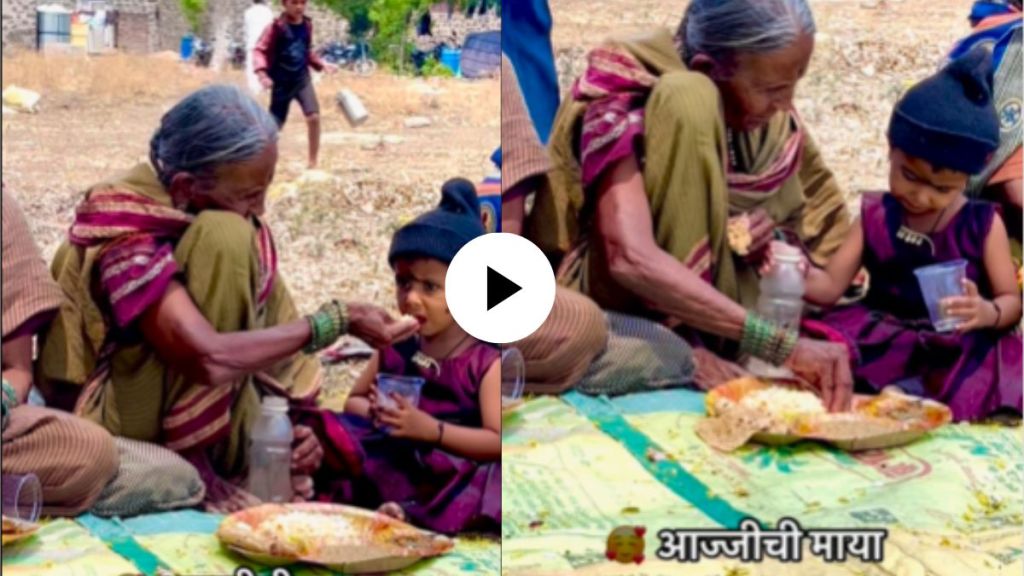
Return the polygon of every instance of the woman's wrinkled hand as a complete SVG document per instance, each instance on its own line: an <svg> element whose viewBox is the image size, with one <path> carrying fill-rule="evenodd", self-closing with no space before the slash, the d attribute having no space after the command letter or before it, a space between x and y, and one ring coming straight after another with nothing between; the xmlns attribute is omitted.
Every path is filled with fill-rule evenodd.
<svg viewBox="0 0 1024 576"><path fill-rule="evenodd" d="M832 412L841 412L849 410L853 393L853 380L848 347L843 344L804 338L800 338L790 357L785 364L802 380L818 391L826 407Z"/></svg>
<svg viewBox="0 0 1024 576"><path fill-rule="evenodd" d="M356 303L348 305L349 315L349 333L359 338L372 347L379 349L387 347L393 343L402 341L414 335L419 329L419 324L415 319L407 317L396 319L383 309L373 305Z"/></svg>

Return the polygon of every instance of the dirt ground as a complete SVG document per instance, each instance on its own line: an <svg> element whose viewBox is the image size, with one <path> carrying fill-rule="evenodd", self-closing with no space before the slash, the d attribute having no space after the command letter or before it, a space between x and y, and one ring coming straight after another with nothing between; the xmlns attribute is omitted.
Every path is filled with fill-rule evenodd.
<svg viewBox="0 0 1024 576"><path fill-rule="evenodd" d="M441 183L456 175L479 181L490 169L489 157L500 141L499 86L497 79L473 82L456 79L417 80L379 73L367 79L342 73L324 80L317 87L325 123L320 172L305 173L306 127L296 106L282 135L281 160L268 207L268 217L276 236L281 270L303 312L313 311L325 299L336 298L393 306L392 278L385 259L390 237L397 226L438 202ZM46 257L50 258L65 237L75 205L85 187L119 173L148 154L149 141L163 113L191 91L208 82L243 83L242 73L230 71L220 74L185 66L161 56L53 57L25 54L3 59L3 86L16 85L43 93L39 114L4 116L2 153L4 185L21 202ZM341 88L351 89L363 100L371 120L356 129L350 128L334 98ZM328 394L339 396L358 364L330 370ZM405 128L404 121L411 116L428 117L432 125L422 128Z"/></svg>

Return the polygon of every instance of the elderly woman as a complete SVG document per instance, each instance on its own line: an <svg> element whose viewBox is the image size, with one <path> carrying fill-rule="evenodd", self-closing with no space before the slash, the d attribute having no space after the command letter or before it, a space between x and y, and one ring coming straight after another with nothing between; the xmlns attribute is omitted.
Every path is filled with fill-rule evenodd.
<svg viewBox="0 0 1024 576"><path fill-rule="evenodd" d="M313 354L348 332L379 347L417 328L393 321L385 312L368 305L327 302L313 316L300 317L279 272L272 234L263 219L267 189L273 179L278 156L276 122L252 99L235 87L211 86L190 95L166 114L151 141L150 161L91 189L78 208L68 242L59 250L52 268L68 299L43 342L41 355L44 392L55 402L74 402L75 412L104 426L115 435L163 444L194 463L207 485L207 508L229 510L252 501L238 486L245 477L248 432L263 395L287 396L296 408L315 404L320 387L320 366ZM298 426L292 462L293 479L303 480L319 466L323 451L310 429Z"/></svg>
<svg viewBox="0 0 1024 576"><path fill-rule="evenodd" d="M694 340L729 357L739 353L789 367L820 390L832 409L848 404L852 386L848 354L844 346L804 338L771 325L751 311L758 296L757 260L771 239L779 234L803 246L819 264L836 249L848 228L850 219L841 191L792 104L795 87L806 72L814 46L815 26L806 0L692 0L674 39L666 30L628 40L610 41L589 53L588 66L559 112L549 145L553 162L550 191L540 190L525 233L547 252L563 259L560 274L562 280L593 298L604 309L666 321ZM726 236L729 220L745 213L753 241L748 257L734 255Z"/></svg>
<svg viewBox="0 0 1024 576"><path fill-rule="evenodd" d="M4 190L2 194L2 286L3 290L2 351L2 457L0 465L3 474L34 474L39 478L42 490L42 512L47 515L75 516L89 509L118 469L118 453L110 434L97 425L65 413L26 404L33 384L33 339L56 314L62 302L61 291L50 276L31 234L25 217L15 199Z"/></svg>

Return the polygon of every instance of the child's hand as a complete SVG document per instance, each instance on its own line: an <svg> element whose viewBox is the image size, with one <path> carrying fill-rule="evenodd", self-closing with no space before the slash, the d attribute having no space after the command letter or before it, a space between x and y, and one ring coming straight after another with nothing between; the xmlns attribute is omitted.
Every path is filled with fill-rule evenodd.
<svg viewBox="0 0 1024 576"><path fill-rule="evenodd" d="M270 91L273 87L273 82L269 75L265 74L261 74L259 77L259 81L263 88Z"/></svg>
<svg viewBox="0 0 1024 576"><path fill-rule="evenodd" d="M333 74L338 73L339 69L337 65L330 63L324 63L323 67L325 74Z"/></svg>
<svg viewBox="0 0 1024 576"><path fill-rule="evenodd" d="M397 402L398 408L384 407L379 407L377 412L379 422L384 425L390 427L388 432L392 437L427 442L434 442L438 440L439 433L437 420L432 416L414 406L404 397L393 393L392 398Z"/></svg>
<svg viewBox="0 0 1024 576"><path fill-rule="evenodd" d="M963 323L957 328L958 332L963 333L978 329L994 327L998 319L998 314L992 303L984 298L980 297L977 286L972 280L964 279L964 286L966 295L944 299L940 304L943 314L961 319Z"/></svg>
<svg viewBox="0 0 1024 576"><path fill-rule="evenodd" d="M294 444L291 467L292 471L301 474L312 474L318 470L322 461L324 451L318 439L311 428L299 424L294 430Z"/></svg>
<svg viewBox="0 0 1024 576"><path fill-rule="evenodd" d="M765 251L761 265L758 271L759 275L764 276L772 273L776 269L777 263L775 254L779 244L788 247L790 246L783 242L771 242ZM798 266L805 279L810 269L810 264L806 255L801 250L801 260Z"/></svg>

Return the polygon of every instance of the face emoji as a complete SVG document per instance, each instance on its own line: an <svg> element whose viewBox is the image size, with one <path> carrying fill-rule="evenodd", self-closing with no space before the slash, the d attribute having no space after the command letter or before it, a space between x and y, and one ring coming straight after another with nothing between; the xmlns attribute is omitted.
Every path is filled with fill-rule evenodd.
<svg viewBox="0 0 1024 576"><path fill-rule="evenodd" d="M608 537L607 544L606 557L610 560L625 564L633 563L640 564L644 561L644 535L647 529L637 526L620 526L612 531Z"/></svg>

